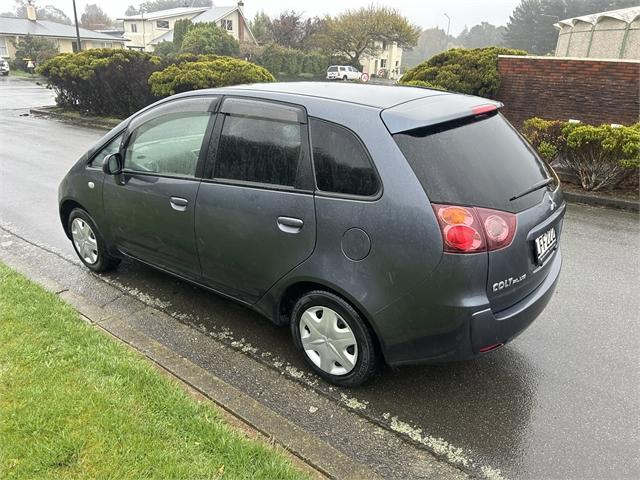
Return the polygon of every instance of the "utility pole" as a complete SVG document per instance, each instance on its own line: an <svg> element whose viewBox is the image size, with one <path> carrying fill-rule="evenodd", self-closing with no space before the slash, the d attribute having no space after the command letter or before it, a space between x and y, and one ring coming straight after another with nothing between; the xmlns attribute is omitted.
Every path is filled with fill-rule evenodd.
<svg viewBox="0 0 640 480"><path fill-rule="evenodd" d="M80 36L79 29L77 13L75 0L73 0L73 8L75 24L76 33L77 45L77 50L79 53L82 49Z"/></svg>

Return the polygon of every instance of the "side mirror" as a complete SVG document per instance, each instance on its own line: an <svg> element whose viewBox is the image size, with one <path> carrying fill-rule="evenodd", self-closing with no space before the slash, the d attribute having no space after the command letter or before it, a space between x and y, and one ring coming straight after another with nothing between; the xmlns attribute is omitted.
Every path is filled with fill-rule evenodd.
<svg viewBox="0 0 640 480"><path fill-rule="evenodd" d="M102 168L103 172L108 175L117 175L121 173L123 168L122 156L118 153L114 153L105 157L103 161Z"/></svg>

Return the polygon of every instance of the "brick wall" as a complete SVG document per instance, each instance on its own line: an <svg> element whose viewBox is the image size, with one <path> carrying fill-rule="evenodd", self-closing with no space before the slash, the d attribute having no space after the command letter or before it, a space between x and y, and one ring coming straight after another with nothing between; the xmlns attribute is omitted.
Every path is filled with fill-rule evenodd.
<svg viewBox="0 0 640 480"><path fill-rule="evenodd" d="M640 61L628 61L562 58L556 57L533 57L501 56L498 60L498 68L501 78L501 84L497 98L505 104L504 113L514 125L519 127L524 120L535 116L547 119L576 119L586 123L618 123L625 124L637 122L640 114Z"/></svg>

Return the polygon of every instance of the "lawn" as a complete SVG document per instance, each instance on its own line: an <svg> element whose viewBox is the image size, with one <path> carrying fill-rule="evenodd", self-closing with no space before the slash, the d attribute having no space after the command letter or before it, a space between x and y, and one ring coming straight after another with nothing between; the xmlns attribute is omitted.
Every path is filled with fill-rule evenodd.
<svg viewBox="0 0 640 480"><path fill-rule="evenodd" d="M284 456L273 448L246 438L225 424L211 404L199 402L183 390L177 383L162 375L142 357L82 321L73 308L0 263L0 478L34 478L189 479L204 478L290 479L304 477Z"/></svg>

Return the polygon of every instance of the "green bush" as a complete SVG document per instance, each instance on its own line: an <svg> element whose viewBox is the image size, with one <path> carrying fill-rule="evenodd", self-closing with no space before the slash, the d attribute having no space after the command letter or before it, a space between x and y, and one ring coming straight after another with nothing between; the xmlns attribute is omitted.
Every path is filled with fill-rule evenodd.
<svg viewBox="0 0 640 480"><path fill-rule="evenodd" d="M163 70L153 73L148 81L153 93L159 97L163 97L182 92L199 89L220 87L239 84L250 83L271 82L276 79L264 68L249 62L228 57L201 57L196 61L184 61L171 65Z"/></svg>
<svg viewBox="0 0 640 480"><path fill-rule="evenodd" d="M56 93L56 103L60 106L101 115L107 115L119 117L126 117L156 100L148 84L150 74L162 68L162 63L159 57L149 54L125 49L92 49L81 52L59 54L38 67L37 72L46 77Z"/></svg>
<svg viewBox="0 0 640 480"><path fill-rule="evenodd" d="M240 50L238 41L221 28L214 23L200 23L189 27L183 38L180 49L181 52L196 54L211 54L232 56L238 55Z"/></svg>
<svg viewBox="0 0 640 480"><path fill-rule="evenodd" d="M563 133L564 122L556 120L546 120L536 117L524 121L521 132L523 135L537 151L541 157L549 163L551 163L564 153L566 145L566 139Z"/></svg>
<svg viewBox="0 0 640 480"><path fill-rule="evenodd" d="M27 68L29 58L36 66L58 54L58 50L54 42L46 38L40 37L35 37L31 35L26 35L16 42L14 42L15 52L15 59L13 63L14 68L26 70Z"/></svg>
<svg viewBox="0 0 640 480"><path fill-rule="evenodd" d="M329 57L321 52L317 51L306 51L285 47L275 44L270 44L255 54L255 62L276 75L285 77L304 76L320 76L324 74L329 64Z"/></svg>
<svg viewBox="0 0 640 480"><path fill-rule="evenodd" d="M527 55L526 51L495 47L470 49L460 48L451 49L434 56L428 60L407 71L400 80L400 84L408 84L413 81L421 81L438 88L468 94L494 98L497 94L500 82L497 66L498 55Z"/></svg>
<svg viewBox="0 0 640 480"><path fill-rule="evenodd" d="M601 189L618 185L640 167L640 124L614 127L610 125L595 126L583 124L567 123L562 130L562 134L566 137L566 153L561 160L561 165L565 167L577 175L583 188L588 191L596 191Z"/></svg>

